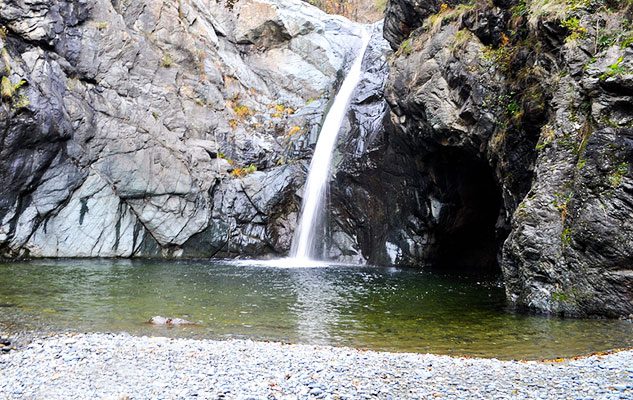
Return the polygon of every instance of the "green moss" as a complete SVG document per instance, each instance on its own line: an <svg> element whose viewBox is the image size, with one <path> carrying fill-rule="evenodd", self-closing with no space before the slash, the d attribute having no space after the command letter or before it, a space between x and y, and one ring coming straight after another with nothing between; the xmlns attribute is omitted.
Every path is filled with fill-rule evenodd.
<svg viewBox="0 0 633 400"><path fill-rule="evenodd" d="M24 94L20 94L14 104L15 109L20 109L28 107L30 105L30 101L28 97Z"/></svg>
<svg viewBox="0 0 633 400"><path fill-rule="evenodd" d="M483 51L481 57L483 61L492 65L496 67L500 70L505 73L510 71L510 64L511 64L514 52L510 46L502 46L498 48L486 47Z"/></svg>
<svg viewBox="0 0 633 400"><path fill-rule="evenodd" d="M11 100L13 95L13 86L10 81L8 77L4 76L3 76L0 82L0 93L3 100Z"/></svg>
<svg viewBox="0 0 633 400"><path fill-rule="evenodd" d="M620 43L620 47L624 49L633 45L633 32L629 32L631 31L627 32L623 35L622 36Z"/></svg>
<svg viewBox="0 0 633 400"><path fill-rule="evenodd" d="M26 82L25 80L21 80L14 85L7 76L3 76L0 82L0 92L1 98L5 101L10 101L14 102L19 99L14 98L19 90Z"/></svg>
<svg viewBox="0 0 633 400"><path fill-rule="evenodd" d="M413 50L412 43L412 39L410 38L402 42L397 52L397 55L410 55Z"/></svg>
<svg viewBox="0 0 633 400"><path fill-rule="evenodd" d="M451 45L451 50L454 51L461 47L471 39L473 35L472 34L469 30L465 29L461 29L455 34L453 42Z"/></svg>
<svg viewBox="0 0 633 400"><path fill-rule="evenodd" d="M171 55L168 53L164 53L164 54L161 60L161 65L166 68L170 68L173 64L173 61Z"/></svg>
<svg viewBox="0 0 633 400"><path fill-rule="evenodd" d="M567 293L563 292L553 292L551 295L551 299L556 302L567 302L570 300L570 296Z"/></svg>
<svg viewBox="0 0 633 400"><path fill-rule="evenodd" d="M5 71L7 75L11 75L11 59L6 48L3 47L0 51L0 55L2 58L2 60L5 65Z"/></svg>
<svg viewBox="0 0 633 400"><path fill-rule="evenodd" d="M384 12L386 8L387 2L387 0L375 0L374 3L375 8L380 12Z"/></svg>

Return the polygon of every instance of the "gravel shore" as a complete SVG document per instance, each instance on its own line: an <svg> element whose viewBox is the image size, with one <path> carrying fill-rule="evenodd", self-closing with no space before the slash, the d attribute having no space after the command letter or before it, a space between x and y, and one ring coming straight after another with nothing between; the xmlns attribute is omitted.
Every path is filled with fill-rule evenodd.
<svg viewBox="0 0 633 400"><path fill-rule="evenodd" d="M633 399L633 350L558 362L524 362L461 358L421 354L376 352L353 349L233 340L223 341L176 339L153 337L136 337L124 334L64 334L37 340L21 349L0 355L0 399L341 399L409 399L446 398L457 399L474 398L517 399Z"/></svg>

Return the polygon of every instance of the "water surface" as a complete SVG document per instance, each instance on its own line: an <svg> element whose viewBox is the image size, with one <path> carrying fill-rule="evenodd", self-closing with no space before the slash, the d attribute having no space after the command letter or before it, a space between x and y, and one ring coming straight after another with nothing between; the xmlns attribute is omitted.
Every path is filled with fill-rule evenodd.
<svg viewBox="0 0 633 400"><path fill-rule="evenodd" d="M498 282L439 276L414 269L343 266L312 268L277 268L269 266L203 261L60 260L44 260L25 263L0 264L0 324L6 329L44 332L75 331L124 331L135 334L217 339L236 338L359 347L378 350L424 352L505 358L553 358L633 346L633 324L627 321L607 320L578 320L519 315L508 312L505 305L504 291ZM152 326L146 322L154 315L184 318L197 322L198 326L168 328Z"/></svg>

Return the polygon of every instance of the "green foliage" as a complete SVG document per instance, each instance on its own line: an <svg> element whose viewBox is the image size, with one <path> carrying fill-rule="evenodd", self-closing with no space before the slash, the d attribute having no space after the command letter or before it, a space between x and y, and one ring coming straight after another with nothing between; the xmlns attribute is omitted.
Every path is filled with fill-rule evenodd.
<svg viewBox="0 0 633 400"><path fill-rule="evenodd" d="M622 56L618 58L618 59L615 63L609 66L608 65L607 71L600 75L599 79L601 80L605 80L611 77L617 76L626 73L626 69L625 67L621 65L624 60L624 56Z"/></svg>
<svg viewBox="0 0 633 400"><path fill-rule="evenodd" d="M11 99L13 95L13 86L10 81L8 77L4 76L3 76L0 82L0 92L2 99L7 100L11 100Z"/></svg>
<svg viewBox="0 0 633 400"><path fill-rule="evenodd" d="M0 84L1 90L1 95L3 99L7 100L11 100L16 93L26 82L25 80L20 80L17 84L12 84L8 77L3 76Z"/></svg>
<svg viewBox="0 0 633 400"><path fill-rule="evenodd" d="M511 46L504 45L506 46L501 46L495 49L491 47L485 47L482 53L482 60L496 67L503 72L509 72L514 52Z"/></svg>
<svg viewBox="0 0 633 400"><path fill-rule="evenodd" d="M452 51L454 51L460 48L471 39L473 35L472 34L469 30L465 29L461 29L454 35L454 40L450 47Z"/></svg>
<svg viewBox="0 0 633 400"><path fill-rule="evenodd" d="M569 33L566 39L567 42L575 41L581 39L585 37L587 33L587 29L581 25L581 20L577 17L569 17L561 21L560 25L568 30Z"/></svg>
<svg viewBox="0 0 633 400"><path fill-rule="evenodd" d="M595 41L596 46L596 50L601 51L611 46L618 45L623 49L633 45L633 23L627 18L622 18L620 22L615 26L608 29L601 29L599 26L599 20L596 26L597 30Z"/></svg>
<svg viewBox="0 0 633 400"><path fill-rule="evenodd" d="M586 10L590 9L592 0L531 0L528 4L530 20L535 24L541 17L545 17L550 20L563 20L580 10Z"/></svg>
<svg viewBox="0 0 633 400"><path fill-rule="evenodd" d="M521 112L521 106L515 101L517 100L512 100L507 106L506 108L508 113L512 116L514 116L519 113Z"/></svg>
<svg viewBox="0 0 633 400"><path fill-rule="evenodd" d="M565 227L562 231L561 236L561 240L563 244L563 245L567 245L571 244L572 238L572 232L570 228L569 227Z"/></svg>
<svg viewBox="0 0 633 400"><path fill-rule="evenodd" d="M603 49L609 47L613 45L617 42L617 35L616 35L612 33L605 33L597 37L596 43L599 49Z"/></svg>
<svg viewBox="0 0 633 400"><path fill-rule="evenodd" d="M633 45L633 32L629 31L624 35L623 36L620 43L620 47L624 49Z"/></svg>
<svg viewBox="0 0 633 400"><path fill-rule="evenodd" d="M609 183L611 187L616 188L620 186L624 177L628 172L629 166L627 162L622 162L617 165L612 173L608 176Z"/></svg>
<svg viewBox="0 0 633 400"><path fill-rule="evenodd" d="M21 80L14 85L7 76L3 76L0 82L0 96L2 100L8 103L11 103L14 108L19 109L27 107L31 104L27 96L23 93L19 93L19 91L26 82L25 80Z"/></svg>
<svg viewBox="0 0 633 400"><path fill-rule="evenodd" d="M512 15L515 17L522 17L528 14L529 13L529 9L527 5L525 0L520 0L516 5L511 8Z"/></svg>

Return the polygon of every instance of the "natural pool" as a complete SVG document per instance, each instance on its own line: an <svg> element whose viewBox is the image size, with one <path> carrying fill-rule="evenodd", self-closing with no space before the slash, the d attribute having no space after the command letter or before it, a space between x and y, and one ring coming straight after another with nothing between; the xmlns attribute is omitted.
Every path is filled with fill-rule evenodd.
<svg viewBox="0 0 633 400"><path fill-rule="evenodd" d="M574 320L512 314L506 310L503 290L498 282L440 276L414 269L344 266L309 268L284 268L217 261L47 260L0 264L0 325L8 330L46 332L69 331L125 331L136 334L218 339L237 338L360 347L379 350L423 352L505 358L552 358L633 346L633 322L613 320ZM185 318L200 325L168 328L153 326L145 322L155 315Z"/></svg>

